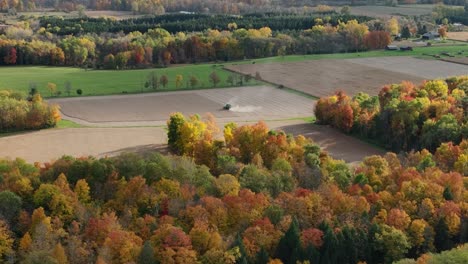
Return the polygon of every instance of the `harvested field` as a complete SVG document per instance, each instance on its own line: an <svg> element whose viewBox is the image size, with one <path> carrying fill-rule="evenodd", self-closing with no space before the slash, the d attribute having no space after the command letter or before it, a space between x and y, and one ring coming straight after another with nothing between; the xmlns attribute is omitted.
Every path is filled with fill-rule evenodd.
<svg viewBox="0 0 468 264"><path fill-rule="evenodd" d="M343 60L315 60L289 63L261 64L239 65L226 67L231 70L246 74L250 74L254 76L256 72L259 72L263 80L288 87L318 97L327 96L333 93L337 90L342 90L349 94L355 94L359 92L364 92L375 95L377 94L381 86L389 83L400 82L403 80L409 80L417 82L422 81L422 78L375 68L363 65L355 64L349 61Z"/></svg>
<svg viewBox="0 0 468 264"><path fill-rule="evenodd" d="M465 41L468 42L468 32L448 32L447 34L447 38L449 39L461 41Z"/></svg>
<svg viewBox="0 0 468 264"><path fill-rule="evenodd" d="M53 99L48 102L60 104L62 113L71 120L84 125L94 125L98 124L107 126L146 125L163 125L172 112L181 112L186 115L211 113L218 119L229 121L242 121L268 119L280 119L298 117L307 117L313 115L314 101L296 94L265 86L185 91L166 93L141 94L75 98ZM231 111L221 109L228 103L232 105Z"/></svg>
<svg viewBox="0 0 468 264"><path fill-rule="evenodd" d="M78 156L86 156L91 155L99 157L114 156L124 152L134 152L143 154L150 151L166 151L165 146L167 139L165 130L161 127L139 127L137 128L83 128L49 129L12 136L0 138L0 158L13 158L20 157L29 162L48 162L64 155ZM266 123L270 128L283 130L288 133L301 134L311 138L334 157L353 163L360 161L364 157L370 155L380 155L384 152L365 143L326 126L320 126L309 124L299 120L273 121Z"/></svg>
<svg viewBox="0 0 468 264"><path fill-rule="evenodd" d="M468 74L468 66L460 65L441 61L431 60L425 60L408 57L388 57L384 58L368 58L350 59L349 61L356 64L368 66L384 70L417 76L424 79L428 79L445 78L451 76L464 75ZM403 78L400 80L408 80Z"/></svg>
<svg viewBox="0 0 468 264"><path fill-rule="evenodd" d="M456 63L461 64L468 65L468 57L462 57L458 58L443 58L442 60L444 61Z"/></svg>
<svg viewBox="0 0 468 264"><path fill-rule="evenodd" d="M451 63L433 60L424 60L407 57L397 57L387 57L363 58L340 60L314 60L298 62L263 64L249 64L228 66L227 69L245 74L250 74L254 77L256 72L259 72L262 79L268 82L284 86L319 97L327 96L333 93L337 90L343 90L348 94L354 95L359 92L365 92L375 96L384 84L399 83L403 80L413 81L417 83L427 79L431 79L456 75L468 74L468 67Z"/></svg>
<svg viewBox="0 0 468 264"><path fill-rule="evenodd" d="M14 158L19 157L29 162L48 162L64 155L69 155L78 157L91 155L99 157L117 155L122 152L141 152L145 150L156 150L162 147L161 144L165 144L166 136L164 129L160 128L79 128L57 129L49 129L12 136L0 138L0 158Z"/></svg>

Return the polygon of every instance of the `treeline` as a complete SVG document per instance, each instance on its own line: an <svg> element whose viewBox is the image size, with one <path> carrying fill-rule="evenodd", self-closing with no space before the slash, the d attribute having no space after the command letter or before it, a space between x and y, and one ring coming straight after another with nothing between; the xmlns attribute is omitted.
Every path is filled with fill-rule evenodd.
<svg viewBox="0 0 468 264"><path fill-rule="evenodd" d="M90 33L121 32L128 33L136 31L144 33L151 29L158 27L165 29L170 33L185 32L201 32L208 29L227 30L230 23L235 23L239 28L252 29L256 29L268 26L274 31L285 31L290 30L295 31L309 29L316 25L315 18L324 18L324 15L306 15L271 13L265 14L250 14L242 16L222 15L186 14L169 14L158 16L147 17L121 20L117 20L106 18L88 18L66 19L55 17L42 17L40 20L40 26L48 29L49 32L62 35ZM371 20L369 17L337 14L327 14L327 22L334 26L338 25L339 21L346 22L350 20L356 20L361 23Z"/></svg>
<svg viewBox="0 0 468 264"><path fill-rule="evenodd" d="M188 118L176 113L168 122L169 146L185 156L165 156L155 153L144 158L134 154L124 154L113 158L63 157L52 163L30 165L19 159L0 161L1 180L0 185L0 258L11 263L136 263L295 263L359 263L390 263L405 257L418 258L422 253L447 250L468 240L468 213L465 205L467 190L458 165L451 165L456 159L463 169L467 165L468 141L463 141L459 146L445 142L432 156L427 150L398 156L392 153L368 157L354 168L330 157L315 144L302 136L293 137L278 131L270 131L263 123L241 126L230 124L225 126L222 139L212 118L202 119L196 116Z"/></svg>
<svg viewBox="0 0 468 264"><path fill-rule="evenodd" d="M50 105L43 101L40 95L36 93L32 95L27 100L23 99L22 95L18 93L5 90L0 90L0 133L45 128L54 127L60 119L60 114L58 106L54 105Z"/></svg>
<svg viewBox="0 0 468 264"><path fill-rule="evenodd" d="M45 0L18 0L16 1L2 1L0 5L0 11L7 11L13 9L17 11L33 11L39 8L53 8L64 11L68 11L88 9L97 10L115 10L130 11L141 14L163 14L166 12L173 12L184 11L204 13L212 13L235 14L256 12L277 11L289 11L296 10L299 12L309 11L313 9L309 6L314 6L322 3L319 1L313 1L309 0L301 1L291 1L253 0L226 0L222 1L212 0L131 0L118 1L98 0L89 1L71 0L59 0L55 1ZM338 1L332 1L338 4L349 4L349 1L336 0Z"/></svg>
<svg viewBox="0 0 468 264"><path fill-rule="evenodd" d="M463 6L465 7L451 7L440 5L436 6L433 11L436 15L436 22L440 24L442 24L442 20L446 18L450 23L460 23L466 25L468 25L468 4L465 0L465 3L458 4Z"/></svg>
<svg viewBox="0 0 468 264"><path fill-rule="evenodd" d="M119 33L115 34L103 33L99 35L93 34L86 34L74 36L58 36L48 31L60 31L51 25L46 28L42 27L35 32L28 28L16 27L11 27L7 29L4 36L0 36L0 65L26 65L33 64L58 66L63 65L79 66L100 69L112 69L139 68L155 66L163 67L173 64L240 60L250 58L260 58L272 56L282 56L290 54L299 54L349 52L383 48L391 41L390 34L384 24L380 22L370 23L360 23L356 20L350 20L333 26L327 18L318 18L313 22L317 24L308 30L280 32L273 31L268 27L253 29L238 28L236 22L225 25L230 29L221 31L209 29L199 33L182 33L171 34L166 30L161 28L149 29L147 33L135 32L127 34Z"/></svg>
<svg viewBox="0 0 468 264"><path fill-rule="evenodd" d="M364 93L360 93L352 97L346 95L342 92L338 92L333 96L322 98L317 102L315 113L318 123L330 125L347 133L355 134L361 137L373 140L388 149L395 151L404 151L426 149L433 151L443 142L453 142L457 144L468 137L468 118L467 114L468 108L468 75L441 80L433 80L424 82L418 86L406 81L401 83L384 86L378 96L370 96Z"/></svg>

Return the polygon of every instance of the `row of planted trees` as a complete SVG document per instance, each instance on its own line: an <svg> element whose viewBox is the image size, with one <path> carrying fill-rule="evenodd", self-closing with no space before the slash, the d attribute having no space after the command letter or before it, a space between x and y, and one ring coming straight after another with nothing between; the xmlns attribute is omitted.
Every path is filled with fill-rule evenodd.
<svg viewBox="0 0 468 264"><path fill-rule="evenodd" d="M0 93L0 132L8 132L26 130L45 128L54 127L60 119L59 107L55 105L50 105L43 101L41 96L37 93L32 95L27 100L23 98L21 94L3 89Z"/></svg>
<svg viewBox="0 0 468 264"><path fill-rule="evenodd" d="M468 216L466 180L457 170L467 164L458 158L468 155L468 142L442 144L433 155L426 150L398 156L392 153L368 157L354 168L330 157L311 141L301 136L293 136L277 131L270 131L264 123L241 126L231 123L221 132L211 116L204 119L196 116L186 118L180 114L173 114L168 122L169 147L183 156L167 156L152 154L144 158L134 154L124 154L113 158L63 157L54 162L30 165L19 159L1 161L0 204L0 257L11 262L26 263L125 263L272 263L355 263L362 261L369 263L389 263L404 257L431 259L425 253L446 250L468 240Z"/></svg>
<svg viewBox="0 0 468 264"><path fill-rule="evenodd" d="M426 149L433 151L443 142L451 141L457 144L463 139L468 137L467 109L468 105L468 76L461 76L447 79L426 81L419 85L408 82L384 86L377 97L361 93L351 97L339 91L333 96L321 98L318 102L315 111L318 123L328 124L345 132L355 134L364 138L372 139L387 148L396 151L408 151L412 149Z"/></svg>

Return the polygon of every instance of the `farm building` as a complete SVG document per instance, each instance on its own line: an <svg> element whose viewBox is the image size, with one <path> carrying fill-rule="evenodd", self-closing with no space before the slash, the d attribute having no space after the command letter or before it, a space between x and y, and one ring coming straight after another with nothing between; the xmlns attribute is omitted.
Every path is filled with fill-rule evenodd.
<svg viewBox="0 0 468 264"><path fill-rule="evenodd" d="M393 45L388 45L384 48L387 50L398 50L399 48L397 46Z"/></svg>
<svg viewBox="0 0 468 264"><path fill-rule="evenodd" d="M441 37L440 36L438 33L434 32L428 32L422 35L422 37L423 40L431 40L437 38Z"/></svg>

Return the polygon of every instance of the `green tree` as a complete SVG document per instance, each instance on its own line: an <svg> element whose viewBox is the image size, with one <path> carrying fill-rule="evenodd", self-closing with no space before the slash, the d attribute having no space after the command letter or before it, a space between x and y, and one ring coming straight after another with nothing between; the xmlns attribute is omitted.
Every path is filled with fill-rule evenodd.
<svg viewBox="0 0 468 264"><path fill-rule="evenodd" d="M375 240L377 247L380 251L384 253L385 263L391 263L402 258L407 252L410 247L410 244L406 235L402 231L395 228L387 225L383 225L381 231L375 234Z"/></svg>
<svg viewBox="0 0 468 264"><path fill-rule="evenodd" d="M238 233L236 237L236 238L231 248L238 248L239 250L240 255L236 260L236 264L247 264L248 262L247 258L247 254L242 238Z"/></svg>
<svg viewBox="0 0 468 264"><path fill-rule="evenodd" d="M402 29L401 36L403 39L407 39L411 37L411 34L408 26L404 26Z"/></svg>
<svg viewBox="0 0 468 264"><path fill-rule="evenodd" d="M295 264L299 259L300 255L300 251L301 245L299 235L299 225L296 218L294 218L288 230L280 240L277 247L276 252L276 257L280 259L283 263L288 264Z"/></svg>
<svg viewBox="0 0 468 264"><path fill-rule="evenodd" d="M156 263L155 254L153 246L152 246L150 241L146 241L144 244L139 256L137 264L152 264Z"/></svg>
<svg viewBox="0 0 468 264"><path fill-rule="evenodd" d="M434 245L439 252L451 249L453 247L453 243L450 236L448 226L445 220L446 219L441 218L437 223L437 224L434 229L435 233L434 241Z"/></svg>
<svg viewBox="0 0 468 264"><path fill-rule="evenodd" d="M4 191L0 192L0 216L5 219L8 223L13 224L15 220L18 216L21 210L22 204L22 200L19 196L12 192L7 190L8 191Z"/></svg>
<svg viewBox="0 0 468 264"><path fill-rule="evenodd" d="M260 251L257 254L255 263L258 264L267 264L269 260L269 255L267 251L262 247Z"/></svg>
<svg viewBox="0 0 468 264"><path fill-rule="evenodd" d="M167 135L168 137L168 145L171 150L177 153L180 151L178 144L180 140L180 128L184 125L185 121L185 117L180 113L175 113L170 116L170 118L167 123L168 129Z"/></svg>
<svg viewBox="0 0 468 264"><path fill-rule="evenodd" d="M323 239L323 244L321 248L320 249L321 258L320 259L320 263L324 264L333 263L339 263L339 261L337 261L339 252L337 249L337 239L333 231L330 226L326 223L322 223L319 227L319 229L323 231L324 234Z"/></svg>
<svg viewBox="0 0 468 264"><path fill-rule="evenodd" d="M436 148L440 146L441 143L446 142L452 142L456 144L460 142L461 138L461 128L456 119L452 114L448 114L441 117L438 121L428 120L424 123L422 130L421 137L421 147L425 148L431 151L435 151Z"/></svg>

